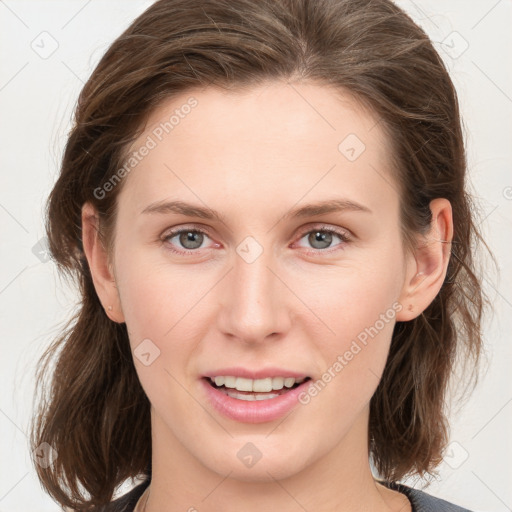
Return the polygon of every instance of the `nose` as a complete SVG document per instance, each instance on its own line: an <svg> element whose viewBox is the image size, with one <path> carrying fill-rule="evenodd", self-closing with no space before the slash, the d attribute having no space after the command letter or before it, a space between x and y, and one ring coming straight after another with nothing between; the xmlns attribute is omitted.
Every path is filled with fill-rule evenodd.
<svg viewBox="0 0 512 512"><path fill-rule="evenodd" d="M222 295L218 317L219 327L223 334L246 343L253 344L261 343L271 338L275 340L278 335L283 335L290 329L291 323L290 297L291 293L283 282L283 277L279 275L278 266L269 251L263 251L256 259L246 258L243 252L235 255L232 269L226 277L223 287L219 291Z"/></svg>

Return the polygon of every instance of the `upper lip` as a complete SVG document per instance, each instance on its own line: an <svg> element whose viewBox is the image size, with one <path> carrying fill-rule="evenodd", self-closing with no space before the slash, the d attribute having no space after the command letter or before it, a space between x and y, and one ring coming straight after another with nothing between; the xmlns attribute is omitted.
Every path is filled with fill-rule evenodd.
<svg viewBox="0 0 512 512"><path fill-rule="evenodd" d="M210 371L204 374L204 377L212 378L216 376L229 376L246 378L255 380L258 379L262 379L272 377L292 377L296 379L300 379L308 377L307 373L303 373L275 367L271 367L259 369L249 369L241 367L230 367L228 368L223 368L216 370Z"/></svg>

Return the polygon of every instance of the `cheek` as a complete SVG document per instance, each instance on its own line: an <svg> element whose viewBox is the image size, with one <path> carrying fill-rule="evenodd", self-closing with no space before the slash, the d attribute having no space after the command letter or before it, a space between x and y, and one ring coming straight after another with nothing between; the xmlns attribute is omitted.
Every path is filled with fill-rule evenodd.
<svg viewBox="0 0 512 512"><path fill-rule="evenodd" d="M212 322L204 321L208 314L204 309L208 303L205 298L211 285L207 277L197 275L185 266L172 265L163 258L155 258L155 251L133 249L126 257L118 259L116 276L119 281L118 288L135 364L142 386L154 404L169 402L188 402L189 397L177 383L194 378L193 364L200 344ZM146 366L141 354L149 353L150 364ZM118 248L122 254L122 244Z"/></svg>
<svg viewBox="0 0 512 512"><path fill-rule="evenodd" d="M349 268L335 269L329 279L320 281L316 280L314 288L309 287L310 295L306 295L308 280L302 281L301 290L305 301L322 321L324 334L315 341L318 359L323 373L322 384L335 383L329 386L334 405L333 414L341 413L351 407L361 405L370 399L378 383L386 362L397 313L403 308L398 301L401 288L401 261L396 255L392 258L381 258L378 263L353 265ZM302 325L318 324L318 320L309 312L302 317Z"/></svg>
<svg viewBox="0 0 512 512"><path fill-rule="evenodd" d="M316 357L319 362L317 366L321 373L315 382L301 398L301 403L306 406L308 418L312 418L317 428L321 428L326 422L337 426L323 441L328 444L347 433L353 422L367 406L378 385L386 363L397 311L401 306L393 301L394 286L379 286L373 281L358 280L358 290L350 292L348 280L339 283L339 299L335 301L325 296L324 308L320 303L315 311L322 312L324 321L334 332L315 343Z"/></svg>
<svg viewBox="0 0 512 512"><path fill-rule="evenodd" d="M380 264L371 266L360 263L341 268L335 268L330 272L297 276L295 291L309 307L309 322L307 312L303 317L303 321L311 325L312 321L320 319L324 326L324 341L332 340L329 345L339 347L339 343L359 337L364 341L364 333L370 330L375 337L375 329L386 335L390 335L397 310L402 308L397 302L400 295L401 283L400 261L393 262L381 260ZM310 313L315 312L317 319Z"/></svg>
<svg viewBox="0 0 512 512"><path fill-rule="evenodd" d="M135 343L138 339L148 338L158 340L162 340L168 336L192 306L199 298L201 291L197 286L187 286L187 280L180 268L176 266L171 269L170 264L161 258L154 258L157 251L133 248L128 252L120 242L116 249L118 253L116 261L116 275L122 308L131 341Z"/></svg>
<svg viewBox="0 0 512 512"><path fill-rule="evenodd" d="M186 288L187 281L180 270L163 264L151 257L150 252L132 250L128 256L118 259L116 264L119 294L131 345L136 370L141 384L156 411L175 410L186 410L190 405L190 397L180 384L186 381L186 377L189 372L189 361L195 350L196 342L201 336L198 332L194 306L205 292L192 287ZM150 354L145 360L143 354ZM118 253L122 253L121 245Z"/></svg>

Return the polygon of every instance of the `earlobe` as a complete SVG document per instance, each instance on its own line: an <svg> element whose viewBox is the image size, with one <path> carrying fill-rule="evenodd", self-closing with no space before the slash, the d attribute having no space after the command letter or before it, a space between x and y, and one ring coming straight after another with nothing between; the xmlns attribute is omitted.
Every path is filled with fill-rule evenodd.
<svg viewBox="0 0 512 512"><path fill-rule="evenodd" d="M406 275L401 295L399 300L403 307L396 317L397 321L409 321L420 315L432 302L440 291L445 279L451 252L451 242L453 238L453 222L451 204L446 198L438 198L431 201L430 206L432 217L430 229L426 235L418 235L418 242L413 254L410 254L406 263Z"/></svg>
<svg viewBox="0 0 512 512"><path fill-rule="evenodd" d="M118 323L124 322L124 316L121 309L118 291L116 285L112 267L109 261L108 253L100 239L99 234L99 220L98 215L94 207L89 203L85 203L82 208L82 240L85 254L90 270L96 292L105 310L105 312L110 319Z"/></svg>

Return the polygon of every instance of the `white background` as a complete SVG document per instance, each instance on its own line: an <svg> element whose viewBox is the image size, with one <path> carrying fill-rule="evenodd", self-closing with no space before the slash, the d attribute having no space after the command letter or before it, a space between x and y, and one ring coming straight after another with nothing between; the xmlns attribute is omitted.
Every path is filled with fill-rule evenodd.
<svg viewBox="0 0 512 512"><path fill-rule="evenodd" d="M0 311L1 346L0 373L0 512L53 511L61 510L41 489L32 465L26 434L32 408L34 363L73 309L78 296L58 278L53 262L44 262L44 255L32 250L43 236L43 205L57 174L73 107L80 89L108 46L152 1L101 2L97 0L28 1L0 0L0 109L1 115L0 136ZM440 477L428 486L427 492L477 511L498 512L512 511L511 460L512 390L510 375L512 358L511 226L512 222L512 69L512 4L510 0L400 0L399 4L427 31L447 63L459 93L466 131L471 183L481 209L481 226L499 262L501 274L488 273L485 284L495 307L495 314L487 319L485 336L488 369L469 401L452 414L451 448L440 468ZM412 479L405 483L421 488L424 482Z"/></svg>

